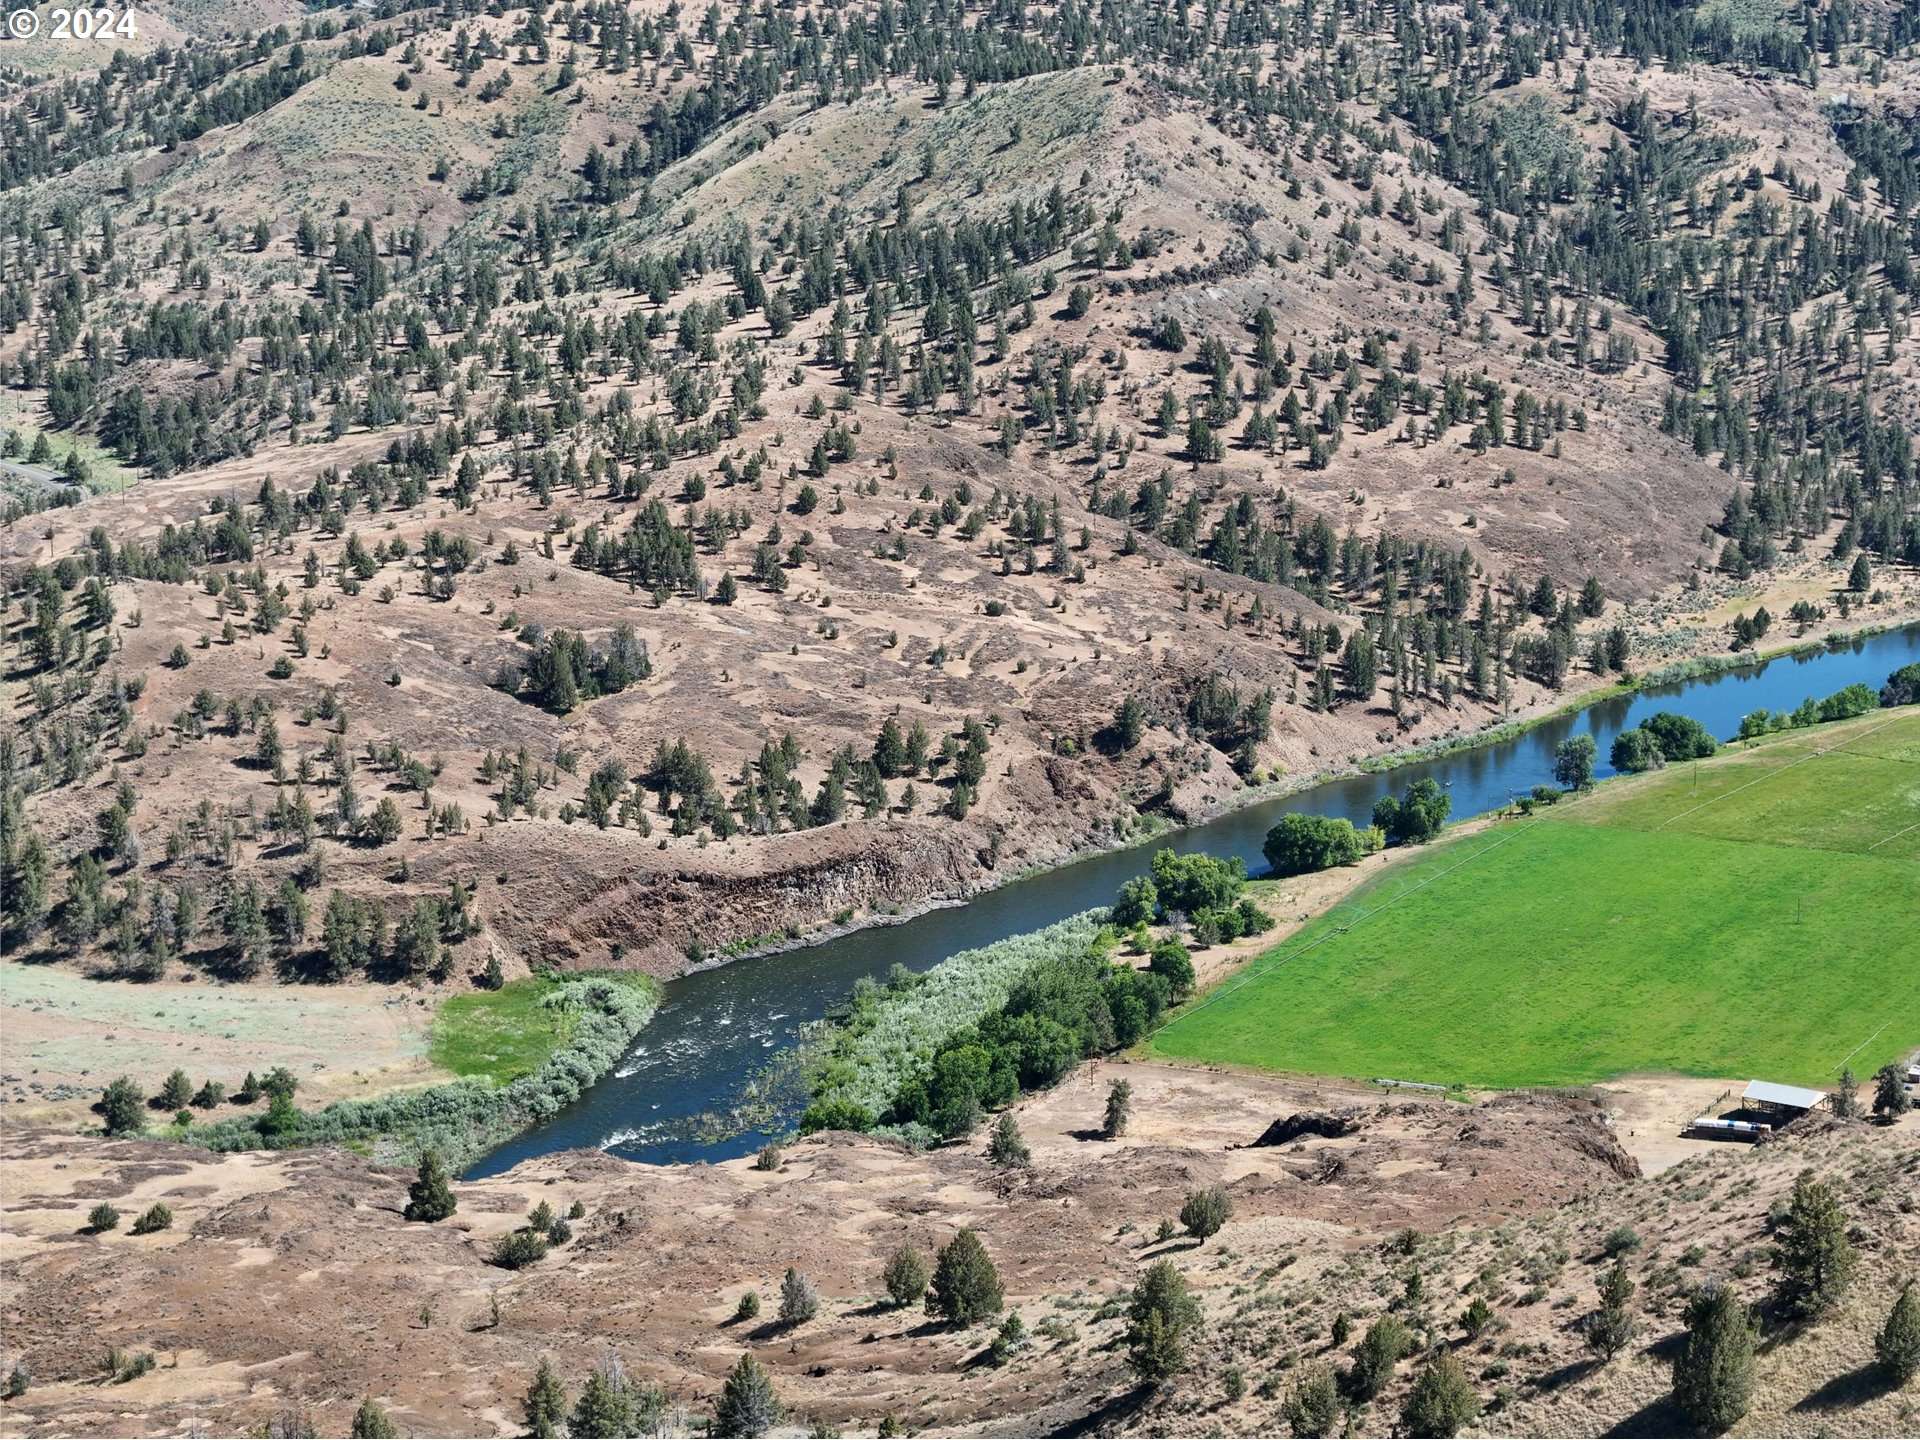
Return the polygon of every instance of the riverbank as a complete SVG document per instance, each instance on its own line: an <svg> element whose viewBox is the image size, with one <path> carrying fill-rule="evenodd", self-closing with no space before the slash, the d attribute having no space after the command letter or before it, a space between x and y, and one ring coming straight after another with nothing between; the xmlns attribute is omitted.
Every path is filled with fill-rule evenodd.
<svg viewBox="0 0 1920 1440"><path fill-rule="evenodd" d="M1407 747L1394 749L1243 788L1225 797L1213 796L1179 821L1152 823L1109 842L1077 846L1055 860L1028 865L1001 878L989 872L984 883L964 891L833 923L816 931L703 959L681 973L691 974L743 960L759 959L820 945L870 929L898 925L938 911L964 905L1003 886L1044 877L1103 856L1136 850L1155 838L1172 837L1254 807L1279 801L1342 780L1383 773L1513 742L1551 723L1603 704L1702 679L1760 668L1780 659L1819 654L1920 625L1919 599L1902 607L1893 619L1860 626L1837 623L1817 625L1783 645L1740 651L1715 650L1667 661L1654 670L1609 681L1582 670L1572 687L1488 724Z"/></svg>

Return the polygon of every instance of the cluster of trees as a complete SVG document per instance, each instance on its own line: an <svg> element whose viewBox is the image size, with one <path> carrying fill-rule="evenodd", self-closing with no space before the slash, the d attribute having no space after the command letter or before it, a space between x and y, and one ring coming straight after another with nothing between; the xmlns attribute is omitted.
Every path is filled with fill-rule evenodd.
<svg viewBox="0 0 1920 1440"><path fill-rule="evenodd" d="M1698 720L1668 712L1660 712L1651 716L1640 725L1620 732L1613 741L1610 756L1612 767L1620 773L1638 773L1663 767L1667 762L1710 757L1718 748L1716 741Z"/></svg>
<svg viewBox="0 0 1920 1440"><path fill-rule="evenodd" d="M1198 854L1181 854L1165 848L1152 855L1149 873L1124 883L1109 914L1113 925L1134 930L1151 922L1179 926L1184 924L1198 944L1205 946L1267 931L1273 922L1243 894L1246 878L1244 862Z"/></svg>
<svg viewBox="0 0 1920 1440"><path fill-rule="evenodd" d="M214 1111L224 1103L242 1107L252 1106L264 1096L269 1101L269 1111L258 1120L262 1126L278 1126L289 1114L299 1080L284 1067L276 1067L262 1080L249 1071L240 1085L229 1095L223 1083L207 1078L196 1091L184 1069L172 1071L150 1100L138 1084L124 1074L107 1085L94 1108L101 1116L104 1133L113 1137L138 1135L146 1129L149 1110L169 1113L181 1128L194 1123L193 1110Z"/></svg>
<svg viewBox="0 0 1920 1440"><path fill-rule="evenodd" d="M1451 812L1451 797L1430 777L1414 781L1402 796L1382 795L1375 803L1370 827L1362 828L1345 819L1294 812L1285 815L1269 830L1262 851L1275 874L1288 877L1351 864L1387 846L1420 845L1434 839L1444 827Z"/></svg>
<svg viewBox="0 0 1920 1440"><path fill-rule="evenodd" d="M970 1133L986 1111L1010 1105L1022 1092L1055 1084L1082 1059L1132 1043L1152 1028L1171 1002L1174 987L1163 975L1111 961L1111 940L1078 956L1034 964L1013 986L1004 1003L974 1024L949 1034L934 1051L924 1073L904 1083L880 1123L916 1126L946 1139ZM802 1118L802 1129L842 1126L864 1117L829 1113L823 1105Z"/></svg>
<svg viewBox="0 0 1920 1440"><path fill-rule="evenodd" d="M1377 827L1358 828L1344 818L1294 812L1283 816L1268 832L1263 845L1263 854L1277 876L1294 876L1357 863L1360 859L1385 847L1385 834Z"/></svg>

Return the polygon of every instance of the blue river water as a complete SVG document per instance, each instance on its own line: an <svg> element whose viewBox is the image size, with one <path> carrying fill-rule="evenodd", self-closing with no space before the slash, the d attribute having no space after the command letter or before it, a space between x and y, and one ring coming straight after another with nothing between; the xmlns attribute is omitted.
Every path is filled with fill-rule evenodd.
<svg viewBox="0 0 1920 1440"><path fill-rule="evenodd" d="M699 1118L728 1111L746 1082L795 1041L800 1028L828 1013L862 976L880 976L896 962L921 971L952 955L1111 901L1121 883L1142 872L1153 849L1242 857L1252 875L1262 873L1265 833L1283 812L1307 811L1367 821L1378 796L1430 776L1449 789L1455 820L1495 810L1551 779L1553 754L1561 739L1587 732L1597 740L1602 777L1613 737L1662 709L1689 716L1723 739L1735 734L1742 716L1760 708L1787 709L1859 681L1878 688L1893 669L1920 660L1920 625L1608 700L1558 716L1515 738L1376 773L1339 779L1241 809L1207 823L1025 878L900 924L866 929L809 947L734 962L668 983L660 1009L612 1073L560 1114L500 1147L470 1168L470 1178L495 1174L533 1156L576 1147L600 1148L632 1160L661 1163L725 1159L748 1153L791 1126L792 1114L777 1114L722 1140L703 1138Z"/></svg>

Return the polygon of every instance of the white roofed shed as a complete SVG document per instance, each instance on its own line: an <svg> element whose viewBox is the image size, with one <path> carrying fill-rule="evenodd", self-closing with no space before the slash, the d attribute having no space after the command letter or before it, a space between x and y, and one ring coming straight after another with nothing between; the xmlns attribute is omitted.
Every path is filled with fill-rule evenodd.
<svg viewBox="0 0 1920 1440"><path fill-rule="evenodd" d="M1826 1092L1758 1080L1749 1081L1742 1095L1743 1101L1750 1106L1801 1113L1817 1109L1827 1101Z"/></svg>

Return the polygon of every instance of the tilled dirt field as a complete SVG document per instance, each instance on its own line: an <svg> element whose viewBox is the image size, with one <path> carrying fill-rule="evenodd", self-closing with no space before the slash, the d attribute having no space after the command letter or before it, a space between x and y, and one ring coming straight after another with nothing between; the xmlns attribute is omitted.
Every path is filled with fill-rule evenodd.
<svg viewBox="0 0 1920 1440"><path fill-rule="evenodd" d="M918 1430L1037 1434L1063 1429L1270 1430L1292 1365L1322 1357L1332 1310L1375 1311L1410 1267L1423 1269L1443 1332L1458 1288L1511 1265L1546 1292L1522 1302L1491 1280L1497 1310L1527 1344L1500 1372L1546 1373L1592 1293L1582 1230L1632 1221L1684 1238L1696 1214L1704 1237L1763 1223L1767 1191L1791 1180L1798 1157L1838 1166L1880 1200L1867 1224L1871 1275L1914 1259L1915 1131L1851 1131L1692 1161L1659 1180L1642 1180L1593 1102L1577 1096L1509 1096L1473 1106L1393 1099L1363 1089L1137 1065L1092 1065L1019 1112L1035 1161L1027 1171L996 1171L976 1143L922 1156L838 1134L796 1143L776 1173L750 1165L643 1168L585 1152L549 1157L488 1181L458 1186L459 1214L433 1227L403 1221L404 1180L341 1152L211 1158L176 1146L15 1132L5 1139L4 1297L9 1361L24 1354L34 1386L0 1413L7 1434L170 1434L239 1432L303 1411L322 1433L340 1433L363 1395L379 1397L407 1433L520 1433L520 1399L543 1353L575 1387L609 1347L691 1414L703 1413L739 1352L756 1352L795 1418L869 1432L889 1416ZM1003 1368L980 1363L989 1329L953 1333L881 1303L880 1264L903 1241L930 1253L966 1224L979 1230L1034 1338ZM1150 1400L1132 1390L1112 1299L1158 1256L1173 1258L1203 1299L1212 1329L1192 1373ZM539 1202L586 1207L571 1244L514 1275L486 1263L491 1245ZM1149 1239L1193 1188L1225 1183L1234 1219L1207 1245ZM1653 1366L1582 1389L1584 1425L1602 1428L1657 1398ZM128 1216L164 1197L176 1213L172 1230L148 1237L80 1234L87 1209L105 1197ZM820 1317L790 1331L771 1323L782 1273L791 1264L821 1289ZM1090 1138L1110 1079L1133 1082L1135 1124L1118 1143ZM1353 1133L1250 1147L1272 1122L1305 1112ZM1558 1389L1530 1382L1506 1402L1529 1429L1552 1430ZM121 1385L101 1373L107 1347L154 1352L156 1368ZM748 1287L767 1300L760 1322L730 1319ZM1231 1403L1233 1367L1254 1391ZM1368 1411L1368 1429L1391 1424L1393 1410ZM1870 1411L1886 1429L1892 1400Z"/></svg>

